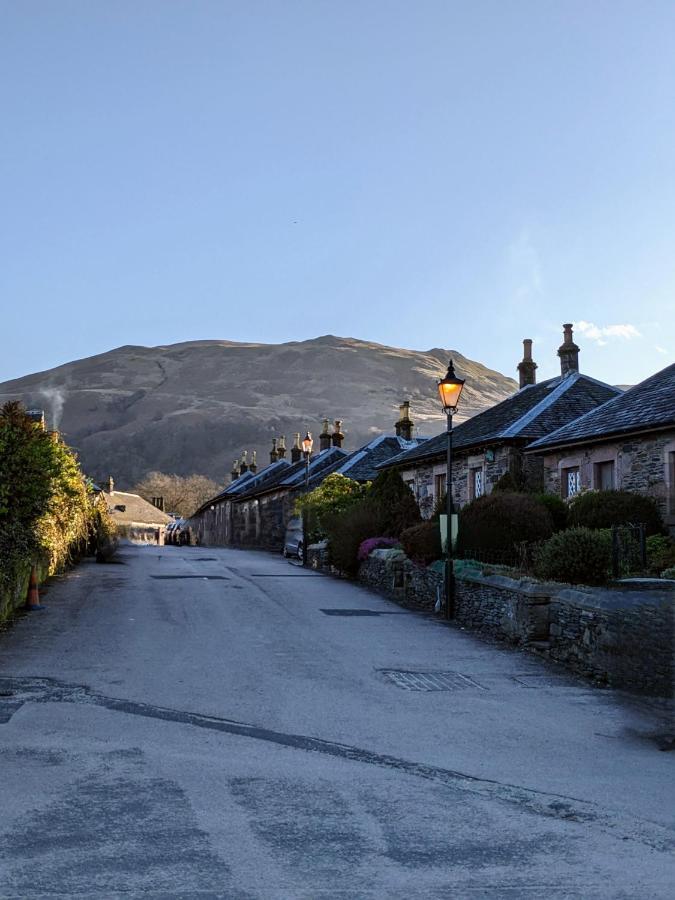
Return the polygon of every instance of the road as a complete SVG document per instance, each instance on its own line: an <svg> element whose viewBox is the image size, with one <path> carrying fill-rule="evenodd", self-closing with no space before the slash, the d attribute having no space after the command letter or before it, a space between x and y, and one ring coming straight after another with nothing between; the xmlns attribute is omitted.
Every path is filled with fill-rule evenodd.
<svg viewBox="0 0 675 900"><path fill-rule="evenodd" d="M675 874L675 754L659 750L659 736L668 726L663 708L593 687L524 652L496 646L428 616L407 612L360 587L304 570L264 553L224 549L125 547L116 566L85 562L48 587L45 611L23 616L0 637L0 897L211 898L350 898L671 898Z"/></svg>

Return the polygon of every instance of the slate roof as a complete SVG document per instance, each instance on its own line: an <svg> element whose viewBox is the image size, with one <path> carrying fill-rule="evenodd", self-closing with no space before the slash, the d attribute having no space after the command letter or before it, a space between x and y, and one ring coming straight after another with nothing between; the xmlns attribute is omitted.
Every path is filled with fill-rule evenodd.
<svg viewBox="0 0 675 900"><path fill-rule="evenodd" d="M112 493L106 491L102 492L110 510L113 520L118 524L136 524L152 526L165 525L173 521L172 517L160 510L152 504L136 494L114 490Z"/></svg>
<svg viewBox="0 0 675 900"><path fill-rule="evenodd" d="M420 442L428 439L424 438L408 441L401 437L386 434L379 436L358 450L350 453L346 460L334 471L360 482L372 481L379 473L378 467L403 451L411 450L417 447Z"/></svg>
<svg viewBox="0 0 675 900"><path fill-rule="evenodd" d="M256 479L231 498L237 502L252 498L264 493L280 489L293 489L304 486L305 470L305 458L294 464L283 460L268 466L259 473ZM309 478L310 488L329 474L347 455L345 451L335 447L331 447L310 459L309 470ZM282 461L286 465L281 469L276 469Z"/></svg>
<svg viewBox="0 0 675 900"><path fill-rule="evenodd" d="M500 403L465 421L453 429L453 450L466 450L492 443L508 441L527 444L548 434L620 394L619 389L577 372L566 376L553 378L535 385L528 385ZM446 452L447 438L444 432L424 442L421 446L405 452L380 465L379 469L409 464L444 456Z"/></svg>
<svg viewBox="0 0 675 900"><path fill-rule="evenodd" d="M534 442L529 449L533 450L601 440L616 435L671 427L675 427L675 365L674 363L590 412Z"/></svg>

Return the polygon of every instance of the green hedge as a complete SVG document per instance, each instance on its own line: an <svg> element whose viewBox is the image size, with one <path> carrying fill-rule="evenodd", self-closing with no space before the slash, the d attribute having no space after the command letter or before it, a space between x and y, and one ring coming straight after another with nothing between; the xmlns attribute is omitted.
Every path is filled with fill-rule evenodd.
<svg viewBox="0 0 675 900"><path fill-rule="evenodd" d="M605 583L608 579L611 563L611 534L607 531L578 527L574 527L555 534L534 551L534 571L539 578L574 584L596 585Z"/></svg>
<svg viewBox="0 0 675 900"><path fill-rule="evenodd" d="M579 494L571 501L569 509L570 525L598 529L610 528L614 525L645 524L647 535L662 534L665 528L657 504L651 497L627 491L609 490L611 491L591 491Z"/></svg>

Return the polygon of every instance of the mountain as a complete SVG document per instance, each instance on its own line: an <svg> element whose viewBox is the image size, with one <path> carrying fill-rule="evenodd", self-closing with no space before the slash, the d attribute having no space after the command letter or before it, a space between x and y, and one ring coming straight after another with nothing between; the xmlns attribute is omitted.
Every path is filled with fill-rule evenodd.
<svg viewBox="0 0 675 900"><path fill-rule="evenodd" d="M120 489L130 486L152 469L180 474L200 473L225 483L235 457L244 449L257 450L259 466L267 464L272 437L284 433L290 448L293 433L309 428L317 439L323 416L342 419L346 450L354 449L382 431L392 432L401 400L411 399L411 415L421 434L431 436L446 426L439 408L435 382L444 375L450 356L466 384L456 422L506 398L518 387L514 381L454 351L436 348L425 352L390 347L364 341L328 335L307 341L278 344L238 343L227 341L195 341L155 347L127 346L0 384L0 404L12 398L46 410L48 427L60 429L68 443L78 449L85 470L99 480L112 473Z"/></svg>

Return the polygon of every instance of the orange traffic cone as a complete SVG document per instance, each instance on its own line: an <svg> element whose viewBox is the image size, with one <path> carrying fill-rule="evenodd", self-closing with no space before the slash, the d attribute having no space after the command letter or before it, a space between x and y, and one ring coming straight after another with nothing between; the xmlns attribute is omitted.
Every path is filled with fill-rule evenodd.
<svg viewBox="0 0 675 900"><path fill-rule="evenodd" d="M43 610L46 607L40 604L36 567L32 566L31 570L28 590L25 608L29 611Z"/></svg>

